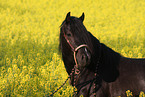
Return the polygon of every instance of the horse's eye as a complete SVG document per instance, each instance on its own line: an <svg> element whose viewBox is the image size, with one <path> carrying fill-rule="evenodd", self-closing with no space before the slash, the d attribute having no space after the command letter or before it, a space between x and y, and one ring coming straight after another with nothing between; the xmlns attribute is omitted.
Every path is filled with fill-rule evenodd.
<svg viewBox="0 0 145 97"><path fill-rule="evenodd" d="M69 33L66 35L69 37L72 35Z"/></svg>

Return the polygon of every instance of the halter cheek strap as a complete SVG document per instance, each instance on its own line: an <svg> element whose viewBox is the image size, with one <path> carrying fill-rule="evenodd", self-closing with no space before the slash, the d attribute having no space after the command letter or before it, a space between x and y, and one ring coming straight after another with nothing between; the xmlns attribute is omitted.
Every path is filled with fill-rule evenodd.
<svg viewBox="0 0 145 97"><path fill-rule="evenodd" d="M72 45L64 32L63 30L63 34L65 39L73 51L73 53L75 49L74 48Z"/></svg>

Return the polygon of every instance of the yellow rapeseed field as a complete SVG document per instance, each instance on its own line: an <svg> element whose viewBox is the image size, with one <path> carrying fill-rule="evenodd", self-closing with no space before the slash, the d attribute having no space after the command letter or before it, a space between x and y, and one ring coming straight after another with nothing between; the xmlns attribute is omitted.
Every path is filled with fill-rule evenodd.
<svg viewBox="0 0 145 97"><path fill-rule="evenodd" d="M102 42L108 46L112 48L126 57L136 58L140 58L145 57L145 0L72 0L74 1L68 0L0 0L0 97L42 97L50 94L59 86L63 83L68 76L65 70L64 64L61 59L61 54L58 50L60 25L65 18L66 14L70 11L72 16L80 16L84 11L85 17L84 24L89 31ZM67 84L56 93L53 97L72 97L73 88L69 85L68 81ZM145 93L141 92L142 97ZM129 94L127 91L127 95Z"/></svg>

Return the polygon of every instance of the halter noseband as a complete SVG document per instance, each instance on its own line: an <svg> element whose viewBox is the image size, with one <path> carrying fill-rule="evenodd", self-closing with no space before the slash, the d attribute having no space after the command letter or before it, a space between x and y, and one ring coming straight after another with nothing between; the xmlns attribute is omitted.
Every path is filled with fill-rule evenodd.
<svg viewBox="0 0 145 97"><path fill-rule="evenodd" d="M83 44L81 45L76 48L75 47L74 54L74 60L76 64L76 68L78 68L78 65L76 57L76 53L79 49L83 47L87 47L87 48L89 47L85 44Z"/></svg>

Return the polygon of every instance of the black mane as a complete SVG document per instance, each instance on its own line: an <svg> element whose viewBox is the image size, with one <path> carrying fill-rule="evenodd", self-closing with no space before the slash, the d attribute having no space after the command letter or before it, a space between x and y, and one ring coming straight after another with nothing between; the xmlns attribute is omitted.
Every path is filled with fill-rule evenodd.
<svg viewBox="0 0 145 97"><path fill-rule="evenodd" d="M105 81L109 82L114 81L119 75L119 71L118 73L117 67L118 67L121 55L118 53L114 51L110 48L108 47L104 44L99 42L99 40L93 36L90 32L87 33L89 33L91 37L89 38L91 38L94 45L93 51L94 50L95 50L95 54L94 52L92 62L90 68L91 66L90 70L91 69L94 71L97 61L99 61L98 75L99 73L100 75ZM98 59L98 58L100 57L100 59L99 60L95 60Z"/></svg>

